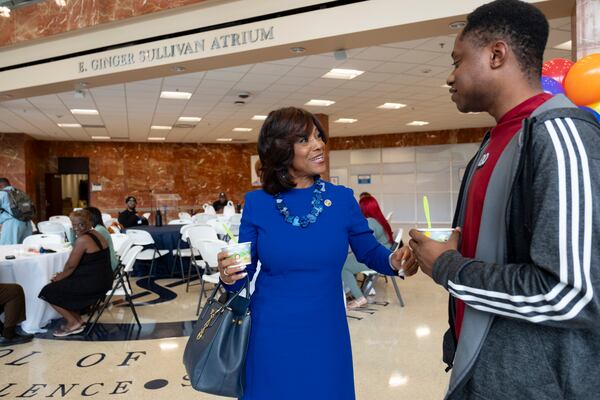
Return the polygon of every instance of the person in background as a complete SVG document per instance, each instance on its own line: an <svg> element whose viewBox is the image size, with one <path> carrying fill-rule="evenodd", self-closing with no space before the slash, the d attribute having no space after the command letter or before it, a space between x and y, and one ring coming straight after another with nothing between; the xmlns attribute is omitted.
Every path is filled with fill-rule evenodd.
<svg viewBox="0 0 600 400"><path fill-rule="evenodd" d="M101 212L98 208L94 207L85 207L84 209L91 213L92 221L92 225L94 229L98 232L104 237L108 244L110 255L111 263L111 267L113 271L117 268L118 262L116 254L114 249L112 240L110 234L104 224L102 218ZM73 231L71 238L70 236L69 240L73 246L75 242L76 238Z"/></svg>
<svg viewBox="0 0 600 400"><path fill-rule="evenodd" d="M70 217L77 239L62 272L57 273L45 287L39 292L39 298L49 303L66 321L65 325L53 332L54 337L61 337L78 334L84 331L85 325L81 316L81 311L94 304L111 289L113 282L113 272L111 267L109 247L106 239L92 227L92 216L90 212L85 210L71 212Z"/></svg>
<svg viewBox="0 0 600 400"><path fill-rule="evenodd" d="M14 190L7 178L2 177L0 180L0 223L2 226L0 233L0 245L21 244L25 237L32 235L32 227L30 221L21 221L13 217L11 207L8 191Z"/></svg>
<svg viewBox="0 0 600 400"><path fill-rule="evenodd" d="M367 220L369 228L373 231L373 234L379 243L390 250L393 244L393 237L392 230L388 222L384 217L377 201L374 197L369 195L360 198L359 203L360 209L363 215ZM346 287L348 287L354 299L348 303L347 308L350 309L366 306L368 302L357 283L356 274L370 269L364 264L359 262L354 253L349 253L342 270L342 279Z"/></svg>
<svg viewBox="0 0 600 400"><path fill-rule="evenodd" d="M127 209L119 213L118 220L121 225L125 228L135 227L141 225L148 225L148 220L142 216L138 216L136 209L137 201L134 196L128 196L125 200L126 206L127 204Z"/></svg>
<svg viewBox="0 0 600 400"><path fill-rule="evenodd" d="M4 313L4 323L0 322L0 347L11 346L29 342L33 339L33 335L18 333L16 329L18 324L26 319L25 299L23 290L21 286L17 284L0 283L0 314Z"/></svg>
<svg viewBox="0 0 600 400"><path fill-rule="evenodd" d="M561 399L594 400L600 397L600 245L600 127L590 114L578 108L563 95L550 96L542 91L540 80L549 27L546 17L532 3L516 0L498 0L481 6L468 15L466 26L456 37L452 54L454 68L447 79L452 100L461 112L488 112L497 123L485 136L480 149L469 163L462 181L453 224L456 229L447 243L437 242L414 229L410 231L410 245L422 271L450 293L449 316L450 328L444 339L444 361L453 369L445 400L536 400Z"/></svg>
<svg viewBox="0 0 600 400"><path fill-rule="evenodd" d="M214 209L216 213L222 213L225 206L227 206L228 201L229 201L225 192L220 192L218 196L218 199L212 203Z"/></svg>
<svg viewBox="0 0 600 400"><path fill-rule="evenodd" d="M346 314L341 273L349 244L359 261L386 275L396 275L402 267L409 276L417 270L411 253L406 247L393 253L375 239L350 189L324 181L319 177L326 172L324 148L327 137L317 118L305 110L289 107L270 112L260 131L257 148L262 165L262 189L247 193L240 228L239 242L251 242L251 264L247 266L232 266L237 262L224 252L218 254L220 278L228 290L237 290L254 275L260 260L261 270L256 279L254 292L251 297L252 323L246 360L246 379L243 399L273 400L315 398L333 400L350 400L355 399L351 346Z"/></svg>

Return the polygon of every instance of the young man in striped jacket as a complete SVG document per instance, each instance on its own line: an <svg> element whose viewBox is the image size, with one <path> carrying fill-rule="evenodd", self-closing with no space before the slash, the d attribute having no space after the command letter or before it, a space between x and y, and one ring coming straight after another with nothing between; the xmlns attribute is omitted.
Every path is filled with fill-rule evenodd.
<svg viewBox="0 0 600 400"><path fill-rule="evenodd" d="M461 112L488 112L498 124L487 133L477 154L470 163L464 176L454 222L456 230L448 243L435 242L411 229L411 246L422 270L450 292L450 328L444 339L444 359L453 370L446 399L491 399L522 400L597 399L600 395L600 245L600 128L591 115L577 108L563 95L552 97L542 92L540 78L544 50L548 35L548 24L543 14L532 5L518 0L497 0L480 7L468 16L466 27L456 39L452 55L454 68L448 79L452 98Z"/></svg>

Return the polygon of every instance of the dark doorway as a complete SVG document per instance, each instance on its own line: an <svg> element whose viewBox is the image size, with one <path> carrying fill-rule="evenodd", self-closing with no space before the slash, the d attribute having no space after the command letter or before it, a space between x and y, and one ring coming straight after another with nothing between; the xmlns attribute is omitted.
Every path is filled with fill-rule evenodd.
<svg viewBox="0 0 600 400"><path fill-rule="evenodd" d="M82 208L88 206L90 197L89 176L89 159L81 157L58 157L58 174L46 174L46 217L57 215L69 215L74 208Z"/></svg>

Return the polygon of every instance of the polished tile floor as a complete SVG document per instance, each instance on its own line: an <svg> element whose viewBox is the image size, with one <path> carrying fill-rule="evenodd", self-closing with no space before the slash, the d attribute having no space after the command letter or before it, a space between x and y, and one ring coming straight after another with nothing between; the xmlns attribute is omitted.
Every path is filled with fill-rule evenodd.
<svg viewBox="0 0 600 400"><path fill-rule="evenodd" d="M195 313L199 287L194 285L187 294L183 283L175 279L162 279L149 286L146 279L140 279L133 290L140 295L135 301L144 304L137 307L143 327L140 331L133 328L130 310L124 307L111 307L101 318L101 324L89 340L77 336L64 340L54 340L50 334L39 335L32 343L0 349L0 398L120 399L219 399L219 397L198 393L189 386L181 360L186 341ZM441 338L446 326L447 293L422 274L399 283L406 307L400 308L391 284L381 279L376 284L376 302L361 312L350 312L348 320L352 338L357 400L442 399L448 378L441 360Z"/></svg>

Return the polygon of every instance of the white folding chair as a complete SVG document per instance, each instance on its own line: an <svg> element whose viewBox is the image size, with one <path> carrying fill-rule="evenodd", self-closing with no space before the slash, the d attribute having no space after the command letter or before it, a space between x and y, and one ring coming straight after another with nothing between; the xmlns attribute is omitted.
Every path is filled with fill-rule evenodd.
<svg viewBox="0 0 600 400"><path fill-rule="evenodd" d="M149 219L151 215L151 213L150 212L146 212L142 214L143 217L147 219Z"/></svg>
<svg viewBox="0 0 600 400"><path fill-rule="evenodd" d="M179 212L178 214L178 218L184 220L191 220L192 218L191 214L187 212Z"/></svg>
<svg viewBox="0 0 600 400"><path fill-rule="evenodd" d="M201 302L205 292L205 283L216 284L219 282L218 261L217 255L222 249L222 248L227 246L226 242L219 240L196 240L190 237L192 247L198 250L201 256L205 266L204 271L201 277L201 286L196 313L198 316L201 306ZM218 272L210 272L210 270Z"/></svg>
<svg viewBox="0 0 600 400"><path fill-rule="evenodd" d="M388 222L390 225L392 222L392 220L391 220L394 213L393 211L389 212L388 212L386 216L385 217L385 218Z"/></svg>
<svg viewBox="0 0 600 400"><path fill-rule="evenodd" d="M185 279L185 276L183 268L183 258L190 258L194 255L191 248L181 248L181 245L183 242L189 244L187 232L190 228L197 226L197 225L189 223L191 224L183 225L180 229L180 237L178 241L177 248L172 251L173 257L173 263L171 267L171 275L172 277L175 268L175 264L179 261L182 279ZM190 273L188 268L188 270L188 280ZM187 292L187 286L186 289Z"/></svg>
<svg viewBox="0 0 600 400"><path fill-rule="evenodd" d="M115 252L121 260L125 254L133 244L132 240L125 234L118 233L116 234L110 234L111 238Z"/></svg>
<svg viewBox="0 0 600 400"><path fill-rule="evenodd" d="M107 213L101 213L103 224L108 228L113 223L113 219L111 215Z"/></svg>
<svg viewBox="0 0 600 400"><path fill-rule="evenodd" d="M54 234L37 234L28 236L24 239L22 244L25 246L39 247L38 246L44 247L48 247L48 246L52 247L52 245L58 246L62 246L63 240L61 236Z"/></svg>
<svg viewBox="0 0 600 400"><path fill-rule="evenodd" d="M242 214L241 213L237 213L232 215L229 219L229 228L236 238L239 236L239 230L241 223Z"/></svg>
<svg viewBox="0 0 600 400"><path fill-rule="evenodd" d="M133 246L124 255L114 275L114 279L113 288L107 292L105 297L99 300L93 308L86 324L89 327L84 335L88 336L93 330L97 322L104 311L110 303L113 296L125 296L125 300L128 304L133 314L139 328L141 329L141 325L131 296L132 295L131 284L129 278L129 273L132 269L138 256L143 250L143 246ZM93 322L89 324L95 314L97 314Z"/></svg>
<svg viewBox="0 0 600 400"><path fill-rule="evenodd" d="M187 220L188 219L173 219L175 220L170 220L168 223L168 225L184 225L191 224L193 223L191 219Z"/></svg>
<svg viewBox="0 0 600 400"><path fill-rule="evenodd" d="M214 215L216 215L216 212L213 206L207 203L206 203L202 205L202 209L203 208L205 214Z"/></svg>
<svg viewBox="0 0 600 400"><path fill-rule="evenodd" d="M149 232L142 230L128 229L126 234L132 241L133 245L138 246L149 246L150 248L145 249L137 255L137 260L144 261L151 261L149 273L149 279L152 275L155 259L162 257L169 253L169 250L160 250L156 245L154 240Z"/></svg>
<svg viewBox="0 0 600 400"><path fill-rule="evenodd" d="M193 223L196 224L206 224L207 221L218 218L216 214L212 214L198 213L199 214L195 214L192 218Z"/></svg>
<svg viewBox="0 0 600 400"><path fill-rule="evenodd" d="M188 293L191 280L191 275L192 267L194 267L198 278L201 279L202 274L201 269L196 261L195 257L201 255L193 243L197 243L202 240L218 240L218 236L217 233L213 227L205 224L190 225L185 231L185 239L188 243L190 248L190 262L188 269L186 288L186 292Z"/></svg>
<svg viewBox="0 0 600 400"><path fill-rule="evenodd" d="M67 237L67 232L64 225L60 223L56 222L48 221L42 221L38 223L38 232L45 234L54 234L59 236L65 241Z"/></svg>

